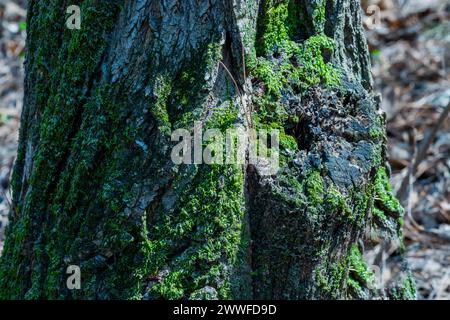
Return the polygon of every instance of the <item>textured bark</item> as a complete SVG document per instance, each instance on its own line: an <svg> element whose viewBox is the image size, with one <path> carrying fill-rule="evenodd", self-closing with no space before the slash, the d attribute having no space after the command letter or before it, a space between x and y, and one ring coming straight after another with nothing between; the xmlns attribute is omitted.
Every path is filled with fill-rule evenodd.
<svg viewBox="0 0 450 320"><path fill-rule="evenodd" d="M361 24L359 2L350 0L307 1L295 0L201 0L71 1L29 1L25 96L18 155L13 177L14 203L0 267L0 298L115 298L266 299L413 297L412 279L402 271L399 283L385 291L369 289L370 275L361 256L366 230L373 229L387 239L400 239L402 210L390 191L386 170L384 122L377 96L372 93L369 56ZM172 129L191 127L194 121L202 121L205 126L225 129L238 125L281 129L281 169L277 175L263 177L259 165L174 165L170 158ZM65 9L78 1L82 14L82 30L65 29ZM79 264L82 274L82 290L71 291L66 288L66 267ZM237 83L235 87L227 68Z"/></svg>

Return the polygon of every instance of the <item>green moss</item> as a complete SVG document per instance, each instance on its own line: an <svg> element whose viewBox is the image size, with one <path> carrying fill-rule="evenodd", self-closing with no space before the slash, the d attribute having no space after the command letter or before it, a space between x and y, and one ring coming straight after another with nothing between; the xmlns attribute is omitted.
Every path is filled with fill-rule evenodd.
<svg viewBox="0 0 450 320"><path fill-rule="evenodd" d="M161 277L157 284L153 285L147 294L152 298L162 298L171 299L205 297L213 292L221 299L231 298L232 292L232 283L231 268L239 264L238 255L241 249L241 226L244 213L243 176L242 168L237 165L194 165L180 168L170 187L176 200L169 209L162 203L152 210L153 222L147 226L149 238L145 241L145 250L143 254L146 258L145 268L141 273L154 278L167 266L168 274ZM205 70L187 65L183 72L175 79L166 108L175 128L190 128L194 121L202 119L203 110L196 105L197 97L193 92L202 91L198 83L204 83ZM221 103L220 107L212 109L203 125L204 129L217 128L224 131L233 127L237 120L239 110L231 98L232 94L230 85L229 90L230 99ZM202 65L207 65L208 73L213 73L221 56L221 45L211 43L201 55Z"/></svg>
<svg viewBox="0 0 450 320"><path fill-rule="evenodd" d="M254 75L262 79L266 86L269 93L279 97L283 88L288 84L304 89L321 83L332 86L339 84L339 73L330 62L324 61L324 55L331 57L335 47L334 41L323 34L323 25L325 21L325 1L321 0L314 4L313 18L316 24L322 26L317 28L316 33L301 43L293 41L296 37L299 5L291 1L284 1L278 2L264 1L263 16L260 26L260 34L255 47L260 48L259 53L261 57L257 59L256 63L250 62L249 66L255 65ZM283 59L273 59L275 53Z"/></svg>
<svg viewBox="0 0 450 320"><path fill-rule="evenodd" d="M238 247L239 231L238 223L242 210L242 194L241 187L236 185L229 185L226 189L229 194L225 197L225 190L220 191L216 185L220 180L220 170L217 168L211 172L200 175L207 180L198 184L194 193L189 196L190 200L183 207L178 215L169 217L163 225L155 228L154 232L164 232L166 236L161 238L171 237L172 242L186 237L195 241L190 248L190 254L175 259L172 272L182 272L177 279L181 287L192 292L206 285L214 287L224 294L221 298L227 298L230 294L228 289L229 283L215 283L216 275L224 272L220 264L221 259L229 259L234 262ZM157 296L168 298L166 290L166 280L163 280L162 285L153 287L152 293ZM168 251L171 244L162 242L157 246L154 255L165 255ZM238 188L238 195L231 192L232 188ZM166 260L163 258L156 258L154 262ZM155 265L152 269L157 271L160 267ZM169 281L169 288L174 287ZM218 181L214 181L213 175ZM226 286L225 290L219 290ZM203 270L207 266L211 267ZM216 233L223 233L222 235Z"/></svg>
<svg viewBox="0 0 450 320"><path fill-rule="evenodd" d="M288 134L287 135L283 128L279 132L280 148L293 152L299 151L298 150L298 145L296 140L295 137L292 136ZM272 128L276 128L275 126Z"/></svg>
<svg viewBox="0 0 450 320"><path fill-rule="evenodd" d="M376 217L382 221L386 221L388 219L385 214L384 211L379 209L380 208L375 207L373 208L372 209L372 214Z"/></svg>
<svg viewBox="0 0 450 320"><path fill-rule="evenodd" d="M218 42L212 42L200 48L189 62L184 65L180 72L171 82L172 87L170 96L167 102L167 109L174 129L183 128L188 128L192 127L194 121L198 121L201 117L203 112L202 105L204 103L202 94L209 85L205 80L205 74L215 74L220 66L218 64L222 57L222 45Z"/></svg>
<svg viewBox="0 0 450 320"><path fill-rule="evenodd" d="M402 291L403 297L405 297L407 299L415 299L417 295L416 289L416 285L413 277L411 273L408 273L408 274L405 278L402 284Z"/></svg>
<svg viewBox="0 0 450 320"><path fill-rule="evenodd" d="M270 0L264 1L263 5L262 22L260 26L259 38L256 43L257 53L266 55L268 54L278 47L284 47L289 45L288 31L286 25L286 20L288 16L288 10L287 3L281 2L274 4Z"/></svg>
<svg viewBox="0 0 450 320"><path fill-rule="evenodd" d="M173 272L170 272L166 278L162 282L157 284L153 289L154 292L158 292L161 296L161 297L165 299L169 299L173 300L182 298L184 294L184 287L182 281L182 271L177 271Z"/></svg>
<svg viewBox="0 0 450 320"><path fill-rule="evenodd" d="M373 200L374 192L371 184L363 189L359 189L355 188L350 191L350 195L354 204L353 216L353 220L357 222L359 226L363 226L365 217L368 215L373 205Z"/></svg>
<svg viewBox="0 0 450 320"><path fill-rule="evenodd" d="M333 185L329 185L327 189L326 196L326 205L327 203L329 209L333 212L339 213L348 219L353 217L353 211L349 206L346 197L343 196L336 186Z"/></svg>
<svg viewBox="0 0 450 320"><path fill-rule="evenodd" d="M351 249L350 249L348 257L350 274L350 278L357 282L362 286L366 287L371 284L374 280L374 276L372 272L368 268L366 263L361 253L356 245L352 245Z"/></svg>
<svg viewBox="0 0 450 320"><path fill-rule="evenodd" d="M313 13L313 19L315 23L321 27L320 30L323 30L323 25L325 22L326 18L325 14L326 8L326 0L318 0L315 6Z"/></svg>
<svg viewBox="0 0 450 320"><path fill-rule="evenodd" d="M171 272L177 272L177 282L178 286L174 286L171 280L166 286L166 279L162 280L161 284L152 288L151 294L155 297L173 298L172 291L166 288L184 288L186 294L194 292L206 286L214 288L218 293L220 298L225 299L231 296L231 276L225 265L238 263L237 256L239 249L244 200L243 189L243 171L237 166L232 166L210 165L212 166L200 166L197 175L189 187L183 187L175 182L173 188L183 193L179 201L182 206L176 211L162 215L160 222L151 227L150 232L152 236L148 272L153 275L166 264L169 256L183 243L190 243L189 248L186 252L182 253L171 259L170 268Z"/></svg>
<svg viewBox="0 0 450 320"><path fill-rule="evenodd" d="M324 182L322 177L318 171L314 171L309 175L307 176L306 181L306 188L305 186L306 194L307 196L311 205L315 207L322 204L324 199Z"/></svg>
<svg viewBox="0 0 450 320"><path fill-rule="evenodd" d="M265 51L270 52L277 45L279 45L288 39L287 30L285 26L285 21L288 15L286 3L281 3L273 7L268 7L266 14L266 30L263 37L263 42L265 45Z"/></svg>
<svg viewBox="0 0 450 320"><path fill-rule="evenodd" d="M335 48L334 41L321 33L312 36L302 42L294 42L289 36L288 8L287 4L283 2L268 8L265 18L265 32L258 40L257 46L262 47L262 54L249 64L251 74L262 82L264 91L263 95L254 99L253 104L255 105L257 121L261 123L270 123L277 122L283 126L288 118L282 98L288 94L302 94L310 87L320 85L331 87L338 85L340 81L340 73L328 59L331 57ZM265 4L270 5L270 1Z"/></svg>
<svg viewBox="0 0 450 320"><path fill-rule="evenodd" d="M206 66L207 70L211 72L214 68L216 68L218 63L222 58L222 53L223 47L221 43L219 42L213 42L209 44L208 44L206 48L204 61L206 61Z"/></svg>
<svg viewBox="0 0 450 320"><path fill-rule="evenodd" d="M47 232L43 232L42 243L48 243L44 248L36 245L35 270L31 276L32 288L24 293L22 285L27 281L26 271L18 273L17 278L8 274L14 269L5 263L5 277L10 283L1 286L5 297L59 298L64 287L65 266L68 262L76 264L82 261L83 283L82 290L67 295L79 298L96 296L100 290L104 298L140 298L142 291L143 276L155 264L163 263L163 256L150 262L159 246L147 238L147 232L138 221L131 222L127 211L136 195L131 190L133 181L139 181L123 168L139 168L142 164L142 155L132 148L137 137L145 139L145 127L133 127L134 118L130 120L130 106L115 95L117 88L106 86L99 88L94 85L88 96L81 91L92 81L96 83L95 75L91 75L101 60L110 24L102 19L110 19L115 2L104 4L84 1L83 13L87 13L83 24L91 34L92 40L84 34L67 33L59 52L61 57L67 59L67 64L59 64L51 80L49 103L42 103L46 119L41 122L41 147L35 159L38 167L32 178L33 192L29 193L25 209L19 208L24 215L16 222L11 224L17 242L12 249L8 243L5 247L5 256L12 254L16 269L28 263L22 260L23 245L32 235L30 229L38 230L43 219L53 227ZM187 93L199 82L198 73L186 73L181 76L185 89L182 93L171 86L177 83L165 75L155 75L153 96L148 102L148 109L155 119L161 133L167 133L171 126L170 119L173 101L178 99L187 105L192 96ZM161 285L160 292L173 299L177 294L178 284L185 276L176 274L167 278L167 286ZM149 145L153 160L145 168L158 167L158 161L164 142L157 139ZM93 12L99 15L101 27L96 26L97 37L91 27L94 20L88 16ZM187 118L196 119L195 110L186 110ZM105 268L113 269L100 279L95 276L101 274ZM19 228L28 239L18 239ZM94 200L90 196L91 190L98 195ZM129 273L129 265L134 265L133 274ZM66 81L60 81L59 76L67 77ZM102 230L102 235L97 237L97 230ZM89 258L93 252L102 253ZM76 59L86 60L85 65ZM66 230L62 234L57 230ZM42 64L49 63L43 59Z"/></svg>
<svg viewBox="0 0 450 320"><path fill-rule="evenodd" d="M299 55L299 68L296 69L292 76L297 81L304 84L308 87L322 83L328 86L334 86L339 84L339 71L335 69L331 62L325 62L324 55L326 54L331 55L335 47L334 41L323 34L313 36L306 40Z"/></svg>
<svg viewBox="0 0 450 320"><path fill-rule="evenodd" d="M320 266L316 268L314 273L317 286L321 291L321 296L330 299L337 299L341 298L342 288L344 284L347 277L347 270L346 266L347 262L345 260L337 262L327 266Z"/></svg>
<svg viewBox="0 0 450 320"><path fill-rule="evenodd" d="M405 296L410 298L414 300L417 294L416 289L416 285L413 277L411 273L410 272L403 283L403 288Z"/></svg>
<svg viewBox="0 0 450 320"><path fill-rule="evenodd" d="M163 133L170 134L171 128L171 124L169 118L169 114L167 108L167 100L171 92L172 87L170 79L167 79L160 75L156 77L155 83L154 96L156 97L156 101L150 109L152 114L155 118L159 126L159 130Z"/></svg>
<svg viewBox="0 0 450 320"><path fill-rule="evenodd" d="M280 61L275 59L257 58L256 67L253 71L254 76L262 80L267 90L268 94L278 98L282 96L284 90L288 90L288 86L292 87L301 92L312 86L322 84L329 86L335 86L339 84L340 73L331 63L325 61L324 54L331 55L335 47L333 40L323 35L317 35L311 37L301 44L290 41L289 51L284 51L286 54L286 58ZM287 50L284 47L277 50Z"/></svg>
<svg viewBox="0 0 450 320"><path fill-rule="evenodd" d="M273 132L273 130L278 130L279 146L279 166L282 167L288 164L292 160L292 156L298 151L298 147L296 139L291 135L287 134L284 129L279 122L263 123L260 122L259 117L255 117L256 130L260 129L265 130L269 133Z"/></svg>
<svg viewBox="0 0 450 320"><path fill-rule="evenodd" d="M374 196L374 205L372 209L372 214L376 217L383 221L393 220L397 225L397 233L400 238L402 237L402 228L404 221L404 210L400 203L395 196L392 189L386 169L384 167L380 167L376 173L375 177L374 186L375 193Z"/></svg>
<svg viewBox="0 0 450 320"><path fill-rule="evenodd" d="M372 285L374 280L374 275L368 268L361 253L356 245L352 245L347 255L343 257L340 261L335 262L328 265L327 264L320 266L315 269L315 277L318 287L323 291L323 296L335 299L342 298L343 287L346 286L349 290L355 294L361 293L364 290Z"/></svg>
<svg viewBox="0 0 450 320"><path fill-rule="evenodd" d="M91 98L91 92L86 93L87 88L91 86L97 75L96 70L103 58L108 39L121 5L119 0L106 3L95 1L85 1L80 5L83 13L83 29L74 31L65 28L65 16L60 1L52 1L34 3L31 8L28 20L29 31L27 43L30 54L28 60L30 67L28 71L35 76L31 89L34 99L29 107L38 106L32 118L25 116L21 133L22 139L37 139L39 145L36 149L33 160L33 168L28 183L30 187L26 199L15 199L20 215L11 220L10 234L13 234L13 246L6 244L0 266L0 298L42 298L49 292L47 298L59 298L56 294L56 284L63 289L64 267L62 259L68 236L74 225L65 225L59 230L66 230L56 236L57 232L49 227L55 216L62 219L67 218L63 204L53 205L60 192L58 182L68 168L68 150L71 150L75 133L82 125L82 120L87 102ZM18 169L23 165L24 150L29 142L21 141L18 163ZM21 182L17 179L24 173L19 169L15 178L14 189L19 191ZM84 170L87 165L85 161L80 161L79 168ZM89 151L96 148L95 142L89 147ZM75 193L80 194L83 189L79 186L80 190ZM96 141L94 133L90 139ZM68 189L64 189L64 194L68 195ZM12 262L16 267L7 266ZM74 181L79 181L78 177L74 176ZM17 236L24 233L23 239ZM67 197L70 205L71 198ZM26 267L32 264L33 268Z"/></svg>
<svg viewBox="0 0 450 320"><path fill-rule="evenodd" d="M333 64L333 57L336 46L334 40L323 34L326 17L326 1L319 0L306 4L290 1L265 1L263 9L264 14L259 24L259 37L257 37L257 57L249 64L251 73L264 93L253 100L255 108L254 122L258 128L272 127L280 130L280 149L297 152L298 148L295 137L285 133L299 121L290 116L286 100L293 96L303 96L311 87L320 86L328 88L340 85L341 72ZM277 179L282 188L274 188L273 194L280 198L284 203L299 208L307 208L306 215L316 223L325 217L339 215L339 222L349 223L358 231L365 227L365 219L373 206L373 198L377 188L371 185L360 188L347 189L345 194L341 193L337 186L318 170L301 173L301 177L293 176L290 170L292 157L281 152L280 163L285 170ZM316 282L325 297L339 298L345 286L361 294L373 282L373 276L356 246L352 246L348 253L337 262L324 262L317 266L314 272ZM314 20L312 29L304 30L298 18L308 10L313 7L313 15L304 18ZM369 132L370 139L381 140L384 134L378 128L382 125L376 122ZM371 165L376 169L384 159L379 151L373 158ZM386 196L390 192L384 187ZM393 200L389 199L388 203L393 204Z"/></svg>
<svg viewBox="0 0 450 320"><path fill-rule="evenodd" d="M381 138L384 137L384 131L378 128L371 128L369 131L369 135L372 139L376 140Z"/></svg>
<svg viewBox="0 0 450 320"><path fill-rule="evenodd" d="M395 197L392 190L386 170L383 166L377 172L375 178L375 182L376 200L379 202L383 209L387 210L390 213L398 215L403 215L404 210L399 202Z"/></svg>
<svg viewBox="0 0 450 320"><path fill-rule="evenodd" d="M215 128L219 129L225 134L226 129L232 128L236 122L238 118L238 114L239 110L236 105L233 104L233 101L229 101L229 103L225 103L222 108L217 108L212 116L207 123L206 128Z"/></svg>
<svg viewBox="0 0 450 320"><path fill-rule="evenodd" d="M254 74L263 81L266 87L269 94L272 94L277 97L281 97L281 91L288 82L286 76L275 63L265 59L259 59L257 63L257 67Z"/></svg>
<svg viewBox="0 0 450 320"><path fill-rule="evenodd" d="M392 298L398 300L408 300L415 299L417 298L416 285L411 273L409 271L408 273L403 279L399 286L392 289L391 294Z"/></svg>

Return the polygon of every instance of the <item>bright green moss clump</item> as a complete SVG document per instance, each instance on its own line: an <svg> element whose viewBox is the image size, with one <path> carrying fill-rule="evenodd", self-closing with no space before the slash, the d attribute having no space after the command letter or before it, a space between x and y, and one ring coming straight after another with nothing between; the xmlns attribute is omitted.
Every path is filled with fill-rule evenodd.
<svg viewBox="0 0 450 320"><path fill-rule="evenodd" d="M310 202L311 205L315 207L323 203L324 191L324 184L323 179L318 171L313 171L306 179L306 193Z"/></svg>
<svg viewBox="0 0 450 320"><path fill-rule="evenodd" d="M331 62L326 62L324 55L331 55L335 47L334 41L323 34L312 36L306 40L300 51L299 57L299 66L292 75L295 81L303 84L307 86L317 85L322 83L328 86L339 85L339 74L338 70L334 68Z"/></svg>
<svg viewBox="0 0 450 320"><path fill-rule="evenodd" d="M353 213L352 209L348 206L347 200L337 188L336 186L332 185L327 188L327 192L326 203L330 209L334 212L338 212L342 214L347 218L352 217Z"/></svg>
<svg viewBox="0 0 450 320"><path fill-rule="evenodd" d="M290 51L295 45L289 38L288 28L286 23L288 16L288 3L281 3L274 6L266 6L265 26L265 30L261 40L261 46L263 50L266 54L273 51L275 47L280 47L285 49L286 51ZM268 5L269 1L266 2Z"/></svg>
<svg viewBox="0 0 450 320"><path fill-rule="evenodd" d="M256 66L253 71L253 75L262 80L267 89L267 93L277 98L281 97L284 91L294 90L299 92L303 92L308 88L312 86L322 84L326 86L336 86L339 82L339 71L332 66L331 62L326 62L324 55L330 55L334 48L334 41L324 35L317 35L311 37L301 44L296 43L288 40L289 46L277 48L283 56L283 59L268 58L259 57L256 61Z"/></svg>
<svg viewBox="0 0 450 320"><path fill-rule="evenodd" d="M399 237L402 237L402 227L404 223L404 209L394 194L390 183L388 175L384 167L380 167L376 173L373 188L374 186L374 204L372 208L372 215L381 223L385 225L392 225Z"/></svg>
<svg viewBox="0 0 450 320"><path fill-rule="evenodd" d="M264 1L263 12L258 27L258 34L256 38L257 57L248 61L249 72L255 79L260 80L264 91L264 95L255 97L253 103L255 107L255 120L259 123L269 124L273 127L274 121L280 127L284 127L288 118L286 106L282 101L287 97L294 95L303 95L310 87L321 85L329 87L338 85L340 81L340 73L332 64L331 60L335 47L334 40L324 35L323 28L318 28L316 33L303 40L299 40L298 34L297 16L301 6L291 1L268 1ZM323 2L318 2L314 11L317 19L321 21L318 25L324 24L324 6Z"/></svg>
<svg viewBox="0 0 450 320"><path fill-rule="evenodd" d="M376 200L380 203L381 207L391 213L399 215L403 215L404 210L399 202L394 195L389 180L385 167L380 167L376 173L375 182Z"/></svg>
<svg viewBox="0 0 450 320"><path fill-rule="evenodd" d="M366 287L371 285L374 280L374 276L372 272L368 268L366 263L361 253L356 245L352 245L348 256L350 276L349 279L349 285L356 289L362 286Z"/></svg>

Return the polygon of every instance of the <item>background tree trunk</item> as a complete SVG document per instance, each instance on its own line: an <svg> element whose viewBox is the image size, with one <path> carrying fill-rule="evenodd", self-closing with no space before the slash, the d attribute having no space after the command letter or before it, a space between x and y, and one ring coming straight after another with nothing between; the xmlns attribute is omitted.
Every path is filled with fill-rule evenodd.
<svg viewBox="0 0 450 320"><path fill-rule="evenodd" d="M362 258L363 244L370 244L365 234L368 228L392 241L401 238L402 209L390 191L386 161L384 122L377 96L371 92L370 62L361 22L359 2L351 0L251 0L71 1L29 1L25 96L18 155L13 176L14 201L3 255L0 261L0 298L136 298L203 299L224 298L269 299L414 297L414 285L404 266L397 282L386 291L371 288L372 276ZM280 129L280 172L272 176L261 175L261 165L174 165L170 159L172 129L192 127L194 121L202 121L205 127L227 129L237 125ZM79 31L65 28L67 6L79 3L83 20ZM66 286L66 267L79 264L82 275L81 290L70 291ZM396 259L401 260L401 247Z"/></svg>

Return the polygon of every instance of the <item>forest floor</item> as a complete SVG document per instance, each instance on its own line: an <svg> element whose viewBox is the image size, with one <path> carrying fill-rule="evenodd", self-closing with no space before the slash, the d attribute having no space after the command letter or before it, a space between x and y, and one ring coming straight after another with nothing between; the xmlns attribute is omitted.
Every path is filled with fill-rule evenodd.
<svg viewBox="0 0 450 320"><path fill-rule="evenodd" d="M366 19L367 33L372 56L375 87L383 96L382 105L387 115L390 163L392 168L392 182L395 190L399 190L403 180L409 176L409 169L420 145L428 134L437 124L439 116L450 101L450 0L362 0L363 8L367 14ZM440 127L414 177L412 187L408 190L405 205L407 212L405 222L406 254L417 283L419 299L450 299L450 122L448 117ZM0 0L0 253L3 245L3 234L10 205L9 179L16 153L19 122L23 96L23 59L25 40L25 1Z"/></svg>

